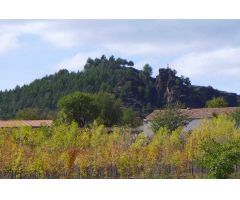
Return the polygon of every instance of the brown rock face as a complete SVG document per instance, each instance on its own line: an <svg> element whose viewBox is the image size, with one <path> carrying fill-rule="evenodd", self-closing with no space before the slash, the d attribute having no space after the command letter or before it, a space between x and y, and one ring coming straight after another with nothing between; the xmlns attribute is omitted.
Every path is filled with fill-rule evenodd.
<svg viewBox="0 0 240 200"><path fill-rule="evenodd" d="M177 93L173 90L175 89L174 87L176 84L176 79L178 79L178 77L176 77L176 71L169 69L171 68L164 69L166 68L160 68L159 70L159 74L156 78L156 87L159 97L164 99L166 103L170 103L170 102L174 101L175 97L175 93Z"/></svg>
<svg viewBox="0 0 240 200"><path fill-rule="evenodd" d="M213 97L217 97L222 96L228 102L229 106L236 106L240 102L240 98L237 94L220 91L215 89L211 87L197 86L191 85L189 79L182 76L180 77L176 76L176 71L169 68L160 68L159 73L156 77L155 81L155 85L158 96L158 102L162 102L159 104L162 105L176 101L182 102L186 107L190 107L195 108L205 107L206 101L212 99Z"/></svg>

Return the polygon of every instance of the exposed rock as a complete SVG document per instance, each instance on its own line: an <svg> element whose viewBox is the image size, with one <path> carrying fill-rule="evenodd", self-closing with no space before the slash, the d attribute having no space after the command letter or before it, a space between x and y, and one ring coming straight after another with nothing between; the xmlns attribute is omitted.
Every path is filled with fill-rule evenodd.
<svg viewBox="0 0 240 200"><path fill-rule="evenodd" d="M7 91L0 91L0 119L6 119L13 118L17 111L26 108L40 108L46 110L46 112L55 112L57 109L57 102L61 97L76 91L95 93L100 91L112 93L117 97L121 99L125 107L131 107L141 112L142 116L146 115L155 109L165 105L167 103L178 101L182 102L186 107L197 108L205 107L206 102L214 97L222 96L227 101L230 106L234 106L239 105L240 98L237 94L220 91L210 87L193 86L188 78L176 76L177 72L169 68L160 68L159 73L155 78L151 77L150 73L147 73L143 70L138 70L132 67L133 62L118 58L117 60L113 56L108 59L104 56L99 59L89 59L84 67L84 71L78 72L69 72L66 70L61 70L57 73L34 81L30 84Z"/></svg>

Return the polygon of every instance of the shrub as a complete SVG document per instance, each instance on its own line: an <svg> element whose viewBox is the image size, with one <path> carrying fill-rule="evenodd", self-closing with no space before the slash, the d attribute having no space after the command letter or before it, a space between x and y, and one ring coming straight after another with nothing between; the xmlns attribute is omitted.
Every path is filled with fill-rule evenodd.
<svg viewBox="0 0 240 200"><path fill-rule="evenodd" d="M189 148L193 157L191 158L195 159L198 165L208 170L208 176L211 178L229 178L234 171L234 167L240 160L240 132L235 128L235 124L233 121L229 120L227 116L219 116L218 118L214 118L211 120L207 120L203 122L200 126L194 130L190 136L187 141L186 148Z"/></svg>
<svg viewBox="0 0 240 200"><path fill-rule="evenodd" d="M95 95L94 94L95 104L96 104L98 108L98 112L99 112L97 116L97 120L99 124L103 124L107 126L111 126L115 125L120 124L122 116L122 107L121 109L122 104L120 100L120 99L115 98L114 95L107 93L102 92Z"/></svg>
<svg viewBox="0 0 240 200"><path fill-rule="evenodd" d="M228 104L224 99L223 97L216 97L206 102L206 107L210 108L214 108L227 107L228 105Z"/></svg>
<svg viewBox="0 0 240 200"><path fill-rule="evenodd" d="M168 104L164 109L157 113L151 124L151 127L154 132L156 132L161 128L165 127L166 128L170 131L172 131L178 128L178 127L186 125L189 121L187 115L183 114L181 110L181 109L183 106L183 105L177 102L176 103Z"/></svg>
<svg viewBox="0 0 240 200"><path fill-rule="evenodd" d="M136 127L142 124L140 123L142 122L141 119L139 112L135 111L134 110L130 108L125 108L127 109L123 109L122 124L128 126L132 127Z"/></svg>

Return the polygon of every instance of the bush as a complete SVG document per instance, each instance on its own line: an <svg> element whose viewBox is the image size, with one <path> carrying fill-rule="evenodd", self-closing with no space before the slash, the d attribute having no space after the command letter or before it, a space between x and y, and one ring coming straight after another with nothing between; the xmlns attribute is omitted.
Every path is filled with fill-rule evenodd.
<svg viewBox="0 0 240 200"><path fill-rule="evenodd" d="M120 100L120 99L115 98L114 95L107 93L101 92L94 95L95 103L97 105L98 109L97 119L96 119L99 124L103 124L107 126L111 126L115 125L120 124L122 117L122 107L121 109L122 104Z"/></svg>
<svg viewBox="0 0 240 200"><path fill-rule="evenodd" d="M130 108L125 108L127 109L123 109L122 124L128 126L132 127L136 127L140 126L142 122L139 112L135 111L134 110Z"/></svg>
<svg viewBox="0 0 240 200"><path fill-rule="evenodd" d="M199 164L205 168L209 170L209 177L212 178L229 178L230 176L234 171L234 166L238 163L240 156L240 146L239 141L234 141L230 139L222 144L213 139L211 140L207 140L202 143L202 149L204 153L204 158L199 159Z"/></svg>
<svg viewBox="0 0 240 200"><path fill-rule="evenodd" d="M208 176L211 178L229 178L234 171L234 167L240 160L240 134L239 130L236 130L234 121L229 120L227 116L219 116L218 118L214 118L211 120L207 120L203 122L200 126L193 131L187 141L187 147L193 156L192 158L195 159L198 165L208 170Z"/></svg>
<svg viewBox="0 0 240 200"><path fill-rule="evenodd" d="M228 105L228 104L224 99L223 97L216 97L206 102L206 107L210 108L214 108L227 107Z"/></svg>
<svg viewBox="0 0 240 200"><path fill-rule="evenodd" d="M168 104L163 110L159 111L151 123L151 127L154 132L156 132L161 128L166 128L170 131L172 131L178 128L178 127L186 125L189 121L188 117L184 114L182 113L181 109L183 106L183 105L177 102L176 103Z"/></svg>

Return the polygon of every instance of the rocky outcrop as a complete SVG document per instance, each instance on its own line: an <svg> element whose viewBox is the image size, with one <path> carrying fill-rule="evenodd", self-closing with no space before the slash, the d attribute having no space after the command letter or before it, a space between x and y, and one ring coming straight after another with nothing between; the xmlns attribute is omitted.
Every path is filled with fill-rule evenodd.
<svg viewBox="0 0 240 200"><path fill-rule="evenodd" d="M176 71L169 68L159 68L159 73L156 77L155 81L156 89L158 94L158 98L162 100L162 104L179 101L186 105L184 106L196 108L204 107L207 101L215 97L222 97L228 102L229 106L237 106L240 101L240 97L235 93L230 93L218 90L211 87L197 86L191 85L188 78L180 77L176 76Z"/></svg>
<svg viewBox="0 0 240 200"><path fill-rule="evenodd" d="M158 74L155 78L151 77L151 71L133 69L133 62L118 58L110 57L108 60L104 55L100 58L92 59L88 59L83 71L75 72L69 72L66 70L61 70L57 73L34 81L30 84L7 91L0 91L0 119L9 119L14 117L19 110L26 108L39 108L51 114L57 111L57 101L63 96L78 91L92 93L96 93L100 91L111 93L122 100L124 107L130 107L139 111L143 116L148 114L155 109L165 105L167 103L178 101L182 102L187 107L198 108L205 107L206 102L214 97L222 96L228 102L229 106L234 106L239 105L240 98L237 94L220 91L210 87L193 86L188 78L181 76L177 76L177 72L169 68L160 68Z"/></svg>
<svg viewBox="0 0 240 200"><path fill-rule="evenodd" d="M174 71L169 68L165 69L161 68L163 69L159 69L159 75L157 75L156 80L156 88L160 99L164 99L167 103L173 102L176 97L173 95L175 95L174 91L174 87L176 83L176 75Z"/></svg>

